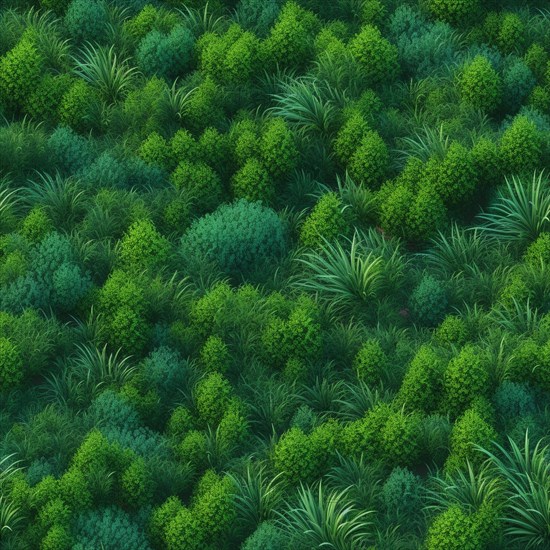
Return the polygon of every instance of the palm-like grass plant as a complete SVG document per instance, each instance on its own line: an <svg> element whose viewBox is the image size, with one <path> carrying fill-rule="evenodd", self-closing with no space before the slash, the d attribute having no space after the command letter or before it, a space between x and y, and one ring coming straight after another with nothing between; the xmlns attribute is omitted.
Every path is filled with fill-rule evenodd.
<svg viewBox="0 0 550 550"><path fill-rule="evenodd" d="M484 223L479 229L488 235L505 242L509 242L522 248L535 240L541 233L550 229L550 187L547 176L541 171L533 174L532 178L526 181L524 177L514 176L506 179L506 184L488 210L480 215L480 220Z"/></svg>
<svg viewBox="0 0 550 550"><path fill-rule="evenodd" d="M6 456L0 460L0 543L2 543L7 533L11 532L22 519L19 508L2 493L5 483L16 473L21 469L18 465L19 461L13 461L14 454Z"/></svg>
<svg viewBox="0 0 550 550"><path fill-rule="evenodd" d="M56 227L67 230L71 229L84 213L85 196L84 191L79 188L78 181L71 178L64 178L58 173L53 176L46 174L38 173L37 179L29 181L25 194L26 202L30 205L39 205L45 208L50 218Z"/></svg>
<svg viewBox="0 0 550 550"><path fill-rule="evenodd" d="M331 548L335 550L343 550L367 548L367 541L372 538L373 524L367 519L374 511L359 511L354 506L349 504L348 493L347 489L337 492L325 491L321 482L316 489L301 486L298 492L298 501L296 506L289 509L285 514L281 514L280 525L288 534L292 538L296 539L307 548Z"/></svg>
<svg viewBox="0 0 550 550"><path fill-rule="evenodd" d="M112 45L110 48L102 47L97 47L90 44L84 46L81 52L80 58L74 58L75 65L74 72L80 77L90 84L98 89L105 101L111 103L115 103L125 95L130 89L137 74L137 69L128 65L128 59L121 60L117 55Z"/></svg>
<svg viewBox="0 0 550 550"><path fill-rule="evenodd" d="M161 106L164 118L168 120L174 120L181 121L188 113L192 98L198 87L196 87L189 89L178 85L177 78L170 88L166 88L165 92L162 99Z"/></svg>
<svg viewBox="0 0 550 550"><path fill-rule="evenodd" d="M328 138L336 129L339 114L337 97L328 93L324 86L313 77L302 77L294 79L286 79L280 82L281 92L272 95L276 105L270 109L275 116L281 116L305 135L317 135Z"/></svg>
<svg viewBox="0 0 550 550"><path fill-rule="evenodd" d="M246 533L252 533L260 523L267 520L275 519L275 511L281 503L283 498L281 474L271 478L267 475L265 465L256 466L252 463L248 465L245 475L229 474L238 489L235 498L235 504L237 511L239 529Z"/></svg>
<svg viewBox="0 0 550 550"><path fill-rule="evenodd" d="M395 287L402 276L404 268L397 248L389 257L384 257L384 251L376 251L372 249L372 234L362 234L356 231L352 239L345 239L344 244L323 239L323 244L318 251L307 251L298 259L306 268L307 276L297 281L296 286L301 289L316 294L336 311L346 310L352 312L365 313L372 301L385 289Z"/></svg>
<svg viewBox="0 0 550 550"><path fill-rule="evenodd" d="M535 548L550 548L550 471L549 448L540 441L533 447L527 431L522 447L509 437L509 449L495 443L496 452L479 447L477 448L488 457L488 462L494 469L495 475L502 477L505 482L505 499L503 519L505 524L505 535L516 545L527 550Z"/></svg>
<svg viewBox="0 0 550 550"><path fill-rule="evenodd" d="M198 37L208 32L219 33L223 32L227 25L227 18L223 16L216 17L214 13L211 12L207 1L203 9L193 8L186 6L182 9L175 10L184 17L184 24Z"/></svg>
<svg viewBox="0 0 550 550"><path fill-rule="evenodd" d="M400 147L402 147L396 151L399 161L404 166L410 157L417 158L425 162L431 158L444 159L448 151L451 144L449 137L444 134L443 125L439 125L441 126L436 130L426 126L422 130L417 132L411 137L407 136L399 139Z"/></svg>

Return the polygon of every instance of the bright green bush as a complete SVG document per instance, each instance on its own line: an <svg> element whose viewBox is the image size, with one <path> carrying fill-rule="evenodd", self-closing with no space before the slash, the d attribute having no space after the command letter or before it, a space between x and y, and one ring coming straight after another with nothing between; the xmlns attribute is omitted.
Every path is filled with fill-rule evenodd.
<svg viewBox="0 0 550 550"><path fill-rule="evenodd" d="M371 128L360 111L354 111L346 120L340 129L333 144L334 150L339 161L345 166L347 166L354 154L358 145L369 132Z"/></svg>
<svg viewBox="0 0 550 550"><path fill-rule="evenodd" d="M142 270L146 268L154 269L162 266L168 257L170 250L170 244L156 229L151 221L144 219L133 223L120 241L120 258L123 265L128 268Z"/></svg>
<svg viewBox="0 0 550 550"><path fill-rule="evenodd" d="M22 222L21 234L31 242L36 243L40 242L46 235L54 230L54 226L45 209L39 206L34 206Z"/></svg>
<svg viewBox="0 0 550 550"><path fill-rule="evenodd" d="M283 119L279 118L273 118L268 121L263 128L259 150L264 165L271 176L278 180L289 174L296 168L299 158L299 154L293 133Z"/></svg>
<svg viewBox="0 0 550 550"><path fill-rule="evenodd" d="M78 79L66 90L60 100L58 108L60 121L74 130L78 132L83 133L90 129L97 128L102 123L94 115L95 108L99 106L100 99L98 91L82 79Z"/></svg>
<svg viewBox="0 0 550 550"><path fill-rule="evenodd" d="M447 219L447 210L443 201L438 191L434 185L430 183L422 183L409 209L405 222L406 231L405 235L408 239L418 241L424 240L434 235L436 231L441 229Z"/></svg>
<svg viewBox="0 0 550 550"><path fill-rule="evenodd" d="M231 356L227 346L219 336L210 336L206 341L200 352L201 363L207 372L218 372L222 374L226 373L231 363Z"/></svg>
<svg viewBox="0 0 550 550"><path fill-rule="evenodd" d="M261 162L254 158L249 158L243 166L233 177L231 183L233 194L236 199L244 199L251 202L259 201L265 204L269 204L275 196L275 190L268 171Z"/></svg>
<svg viewBox="0 0 550 550"><path fill-rule="evenodd" d="M500 144L500 151L501 159L505 172L512 174L518 174L524 172L531 172L538 167L541 159L542 149L542 141L541 136L534 122L525 116L521 115L515 118L508 128L504 132Z"/></svg>
<svg viewBox="0 0 550 550"><path fill-rule="evenodd" d="M524 260L527 264L534 267L538 267L549 262L550 262L550 233L543 232L534 242L530 244L525 253Z"/></svg>
<svg viewBox="0 0 550 550"><path fill-rule="evenodd" d="M389 366L389 360L386 354L382 348L378 340L369 340L364 343L355 357L353 364L358 378L366 382L369 386L379 383L385 371Z"/></svg>
<svg viewBox="0 0 550 550"><path fill-rule="evenodd" d="M366 25L361 30L349 43L349 50L362 67L365 78L370 85L375 85L394 78L398 70L398 53L396 47L383 37L380 31L377 27L370 25Z"/></svg>
<svg viewBox="0 0 550 550"><path fill-rule="evenodd" d="M370 187L378 187L384 179L387 173L389 166L389 152L387 146L384 141L376 131L369 131L364 135L357 148L351 157L348 166L350 174L356 181L361 182Z"/></svg>
<svg viewBox="0 0 550 550"><path fill-rule="evenodd" d="M341 200L336 193L330 192L321 196L302 226L300 232L300 240L303 245L309 247L315 247L323 244L323 239L331 240L337 238L342 235L347 235L350 230L349 224L344 213L344 206Z"/></svg>
<svg viewBox="0 0 550 550"><path fill-rule="evenodd" d="M21 109L25 104L33 92L42 72L44 60L35 43L30 35L25 35L18 44L5 55L0 58L0 101L12 109Z"/></svg>
<svg viewBox="0 0 550 550"><path fill-rule="evenodd" d="M418 460L420 455L421 417L416 413L408 414L400 411L390 414L382 429L380 434L385 463L392 466L414 466Z"/></svg>
<svg viewBox="0 0 550 550"><path fill-rule="evenodd" d="M486 448L490 448L492 442L497 439L497 434L493 427L482 418L475 409L468 409L456 422L452 429L450 443L451 449L451 453L445 465L446 471L451 471L458 468L461 469L466 467L467 461L474 466L479 466L484 460L484 456L473 446L477 445Z"/></svg>
<svg viewBox="0 0 550 550"><path fill-rule="evenodd" d="M141 458L137 458L123 472L121 478L121 487L122 491L121 498L121 503L132 508L136 509L151 502L154 488L150 471L145 461Z"/></svg>
<svg viewBox="0 0 550 550"><path fill-rule="evenodd" d="M398 403L405 405L408 410L417 410L429 413L433 411L437 407L438 397L442 390L442 376L445 369L444 362L434 349L426 345L422 345L419 349L410 364L406 372L400 389L397 396Z"/></svg>
<svg viewBox="0 0 550 550"><path fill-rule="evenodd" d="M469 338L469 331L464 319L456 315L447 315L443 321L439 326L436 333L436 337L440 342L448 344L455 344L460 346L464 345Z"/></svg>
<svg viewBox="0 0 550 550"><path fill-rule="evenodd" d="M73 539L67 527L60 525L53 525L48 531L46 535L42 540L40 546L40 550L70 550L73 545Z"/></svg>
<svg viewBox="0 0 550 550"><path fill-rule="evenodd" d="M197 260L206 259L217 264L223 271L230 274L241 273L249 273L281 257L286 250L286 233L283 223L274 211L257 203L251 203L243 200L219 207L216 211L201 218L193 224L182 239L182 252Z"/></svg>
<svg viewBox="0 0 550 550"><path fill-rule="evenodd" d="M9 339L2 337L0 340L0 390L5 391L13 388L19 385L22 380L24 375L22 358L17 346L12 343Z"/></svg>
<svg viewBox="0 0 550 550"><path fill-rule="evenodd" d="M495 71L490 62L486 57L479 55L464 66L460 72L458 79L458 84L460 91L462 101L472 107L483 111L490 112L494 111L498 106L501 100L502 86L498 73Z"/></svg>
<svg viewBox="0 0 550 550"><path fill-rule="evenodd" d="M316 17L312 12L305 10L295 2L291 1L284 4L275 23L263 44L263 55L267 61L273 65L278 64L282 67L287 66L291 67L304 66L313 55L313 33L317 30L319 23Z"/></svg>
<svg viewBox="0 0 550 550"><path fill-rule="evenodd" d="M202 422L206 424L218 424L229 405L232 393L232 388L228 381L218 372L212 372L200 381L195 389L195 399L197 411Z"/></svg>
<svg viewBox="0 0 550 550"><path fill-rule="evenodd" d="M472 345L467 345L461 349L459 354L450 361L444 374L445 405L448 411L453 415L458 415L466 409L473 401L476 397L486 395L489 389L489 375L487 361L481 350L478 349Z"/></svg>
<svg viewBox="0 0 550 550"><path fill-rule="evenodd" d="M454 505L437 515L428 531L426 542L426 550L479 550L484 547L482 542L483 538L473 517L462 510L459 505Z"/></svg>

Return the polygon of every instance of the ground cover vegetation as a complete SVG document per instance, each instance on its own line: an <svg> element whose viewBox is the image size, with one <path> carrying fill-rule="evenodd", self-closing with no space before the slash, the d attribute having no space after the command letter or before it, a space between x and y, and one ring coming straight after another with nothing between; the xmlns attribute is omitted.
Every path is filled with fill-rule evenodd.
<svg viewBox="0 0 550 550"><path fill-rule="evenodd" d="M341 550L517 550L550 548L550 12L546 0L20 0L3 0L0 5L0 548L7 550L307 550L326 547Z"/></svg>

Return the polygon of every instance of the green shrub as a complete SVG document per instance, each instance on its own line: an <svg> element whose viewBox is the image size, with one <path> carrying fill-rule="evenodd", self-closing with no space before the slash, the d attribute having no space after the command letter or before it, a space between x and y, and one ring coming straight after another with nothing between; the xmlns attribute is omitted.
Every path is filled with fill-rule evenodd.
<svg viewBox="0 0 550 550"><path fill-rule="evenodd" d="M177 450L179 455L185 462L190 464L193 468L202 470L206 467L208 454L206 433L195 430L190 430L183 438Z"/></svg>
<svg viewBox="0 0 550 550"><path fill-rule="evenodd" d="M150 471L145 461L141 458L136 458L123 472L121 478L121 503L135 509L148 504L151 502L154 488Z"/></svg>
<svg viewBox="0 0 550 550"><path fill-rule="evenodd" d="M231 362L231 356L227 346L219 336L210 336L206 341L200 352L201 363L207 372L218 372L222 374L226 374Z"/></svg>
<svg viewBox="0 0 550 550"><path fill-rule="evenodd" d="M482 137L474 145L471 150L471 154L473 162L474 168L478 176L481 189L487 189L498 184L502 181L502 166L500 161L500 157L498 145L494 140Z"/></svg>
<svg viewBox="0 0 550 550"><path fill-rule="evenodd" d="M385 482L381 489L381 497L384 508L389 517L394 520L398 520L404 516L413 520L415 511L419 510L422 505L423 488L421 478L406 468L395 467Z"/></svg>
<svg viewBox="0 0 550 550"><path fill-rule="evenodd" d="M60 525L53 525L48 531L42 540L40 546L40 550L70 550L73 546L73 539L67 527Z"/></svg>
<svg viewBox="0 0 550 550"><path fill-rule="evenodd" d="M499 75L493 68L489 60L482 55L478 55L463 67L458 78L458 84L462 101L472 107L483 111L490 112L494 111L498 106L501 100L502 86Z"/></svg>
<svg viewBox="0 0 550 550"><path fill-rule="evenodd" d="M283 223L274 211L257 203L251 203L244 200L240 200L230 204L221 206L216 211L197 220L182 238L182 249L183 253L197 260L208 260L216 264L225 272L231 274L247 274L281 257L286 250L286 233Z"/></svg>
<svg viewBox="0 0 550 550"><path fill-rule="evenodd" d="M384 179L387 173L389 166L389 152L387 146L384 141L376 131L368 131L361 140L358 147L353 154L349 162L348 166L350 174L356 181L361 182L370 187L378 187Z"/></svg>
<svg viewBox="0 0 550 550"><path fill-rule="evenodd" d="M448 410L452 415L457 416L469 406L476 397L486 395L489 389L489 376L488 367L486 359L481 351L472 345L467 345L461 349L459 354L450 361L444 375L444 381L445 403Z"/></svg>
<svg viewBox="0 0 550 550"><path fill-rule="evenodd" d="M447 210L443 201L438 191L434 185L430 183L422 183L410 207L405 221L406 232L405 236L411 240L424 240L433 235L444 226L444 224L447 219Z"/></svg>
<svg viewBox="0 0 550 550"><path fill-rule="evenodd" d="M76 79L64 93L60 100L58 108L59 116L60 121L74 130L78 132L83 133L91 129L97 129L101 123L94 114L99 108L100 99L98 91L82 79Z"/></svg>
<svg viewBox="0 0 550 550"><path fill-rule="evenodd" d="M141 144L138 151L139 157L148 164L153 164L169 170L171 163L171 152L166 139L157 132L152 132Z"/></svg>
<svg viewBox="0 0 550 550"><path fill-rule="evenodd" d="M437 515L428 531L426 541L426 550L479 550L484 547L482 534L479 531L473 516L466 513L456 504Z"/></svg>
<svg viewBox="0 0 550 550"><path fill-rule="evenodd" d="M383 37L379 29L371 25L366 25L361 30L349 43L349 48L351 53L361 66L366 80L371 85L375 85L394 78L398 70L398 53L396 47Z"/></svg>
<svg viewBox="0 0 550 550"><path fill-rule="evenodd" d="M353 364L358 378L362 380L370 386L379 383L385 371L389 366L389 360L386 354L382 348L378 340L369 340L364 343L355 357Z"/></svg>
<svg viewBox="0 0 550 550"><path fill-rule="evenodd" d="M544 232L534 241L530 244L525 253L524 258L525 263L529 265L537 268L542 265L550 262L550 233Z"/></svg>
<svg viewBox="0 0 550 550"><path fill-rule="evenodd" d="M313 33L317 30L319 23L315 15L311 12L305 10L295 2L286 2L281 10L277 19L263 45L263 54L269 63L283 67L302 67L313 57Z"/></svg>
<svg viewBox="0 0 550 550"><path fill-rule="evenodd" d="M271 118L263 128L259 150L264 165L271 176L277 180L289 174L296 168L299 157L299 152L296 145L294 136L288 126L282 118Z"/></svg>
<svg viewBox="0 0 550 550"><path fill-rule="evenodd" d="M521 50L523 44L525 40L526 30L524 23L518 14L509 12L501 14L500 21L496 42L500 50L505 53L511 53L515 51Z"/></svg>
<svg viewBox="0 0 550 550"><path fill-rule="evenodd" d="M12 49L4 56L0 58L0 102L12 109L22 108L32 94L43 70L43 58L36 45L29 35L25 35L16 46Z"/></svg>
<svg viewBox="0 0 550 550"><path fill-rule="evenodd" d="M427 345L423 345L418 350L410 364L406 372L400 389L397 396L398 403L403 404L408 410L417 410L429 413L436 409L438 399L435 397L440 395L442 390L442 376L445 369L445 365L443 361L435 351L435 350Z"/></svg>
<svg viewBox="0 0 550 550"><path fill-rule="evenodd" d="M463 346L469 338L469 331L464 319L456 315L447 315L438 328L436 334L437 339L443 343L460 345L458 346Z"/></svg>
<svg viewBox="0 0 550 550"><path fill-rule="evenodd" d="M153 269L157 269L161 267L167 259L170 251L170 244L156 229L151 221L144 219L133 223L120 241L120 258L123 265L128 268L141 270L145 268Z"/></svg>
<svg viewBox="0 0 550 550"><path fill-rule="evenodd" d="M224 118L224 114L222 110L222 90L210 77L206 76L196 87L189 99L184 116L184 120L192 131L198 133L206 128L214 126L217 127Z"/></svg>
<svg viewBox="0 0 550 550"><path fill-rule="evenodd" d="M401 237L409 237L409 228L407 222L411 206L415 201L415 195L410 187L404 184L395 184L392 182L383 185L376 198L380 201L380 223L382 230L390 236Z"/></svg>
<svg viewBox="0 0 550 550"><path fill-rule="evenodd" d="M275 196L275 190L268 171L260 161L254 158L249 158L243 166L233 177L231 183L233 194L236 199L244 199L251 202L258 201L269 204Z"/></svg>
<svg viewBox="0 0 550 550"><path fill-rule="evenodd" d="M331 240L343 235L349 234L350 228L348 221L344 213L344 206L341 200L336 193L331 192L323 194L306 219L300 230L300 240L303 245L309 247L315 247L323 244L323 239Z"/></svg>
<svg viewBox="0 0 550 550"><path fill-rule="evenodd" d="M3 391L9 390L16 387L20 384L24 377L23 362L18 348L9 339L2 337L0 340L0 390Z"/></svg>
<svg viewBox="0 0 550 550"><path fill-rule="evenodd" d="M463 203L472 197L477 186L478 181L471 153L463 146L457 142L453 142L450 146L442 163L432 158L427 165L426 170L428 179L438 192L446 204L451 205L455 205Z"/></svg>
<svg viewBox="0 0 550 550"><path fill-rule="evenodd" d="M399 411L390 414L387 419L382 429L380 434L384 459L384 463L393 466L406 466L413 467L419 459L420 452L421 422L420 416L416 413L409 414Z"/></svg>
<svg viewBox="0 0 550 550"><path fill-rule="evenodd" d="M201 529L196 518L188 508L183 507L178 511L176 515L168 520L168 524L165 530L165 538L168 550L199 550L204 548L204 537L206 533Z"/></svg>
<svg viewBox="0 0 550 550"><path fill-rule="evenodd" d="M72 80L70 76L65 74L61 75L57 75L45 74L40 80L27 98L25 104L25 109L28 114L37 120L43 120L50 124L55 124L58 119L58 111L59 105L68 90L71 88Z"/></svg>
<svg viewBox="0 0 550 550"><path fill-rule="evenodd" d="M512 174L518 174L524 172L530 172L537 168L541 160L542 148L542 141L541 136L534 122L525 116L521 115L515 118L512 123L504 132L500 144L500 153L505 172Z"/></svg>
<svg viewBox="0 0 550 550"><path fill-rule="evenodd" d="M54 226L45 209L39 206L34 206L23 221L21 229L21 234L32 243L39 243L46 235L54 230Z"/></svg>
<svg viewBox="0 0 550 550"><path fill-rule="evenodd" d="M230 402L232 391L231 385L219 372L214 372L209 374L196 385L195 392L195 400L198 413L202 422L206 424L218 424L222 417Z"/></svg>
<svg viewBox="0 0 550 550"><path fill-rule="evenodd" d="M425 0L430 13L436 17L451 24L464 24L468 22L473 21L479 16L480 8L480 4L479 0Z"/></svg>
<svg viewBox="0 0 550 550"><path fill-rule="evenodd" d="M473 446L478 445L485 448L490 448L493 441L497 439L497 433L490 424L483 419L476 410L472 408L467 410L456 422L452 429L450 441L451 453L444 467L448 472L458 468L462 469L466 467L467 461L474 466L479 466L484 460L484 456Z"/></svg>
<svg viewBox="0 0 550 550"><path fill-rule="evenodd" d="M270 522L264 520L257 528L244 542L242 548L244 550L279 550L287 547L287 538L283 531Z"/></svg>
<svg viewBox="0 0 550 550"><path fill-rule="evenodd" d="M353 113L349 116L340 129L333 143L333 148L338 159L344 166L348 165L356 150L358 145L370 130L369 125L362 113L358 111L353 111Z"/></svg>

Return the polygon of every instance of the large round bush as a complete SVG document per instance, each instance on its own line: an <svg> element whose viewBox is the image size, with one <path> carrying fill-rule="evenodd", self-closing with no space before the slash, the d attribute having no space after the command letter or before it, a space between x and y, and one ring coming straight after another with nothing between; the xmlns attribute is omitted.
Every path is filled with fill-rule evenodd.
<svg viewBox="0 0 550 550"><path fill-rule="evenodd" d="M274 210L263 206L259 203L252 203L245 200L240 200L233 203L220 206L216 211L201 218L194 223L182 239L182 250L185 257L204 261L206 259L216 264L224 271L231 274L249 272L281 256L285 252L286 246L285 231L283 223Z"/></svg>

